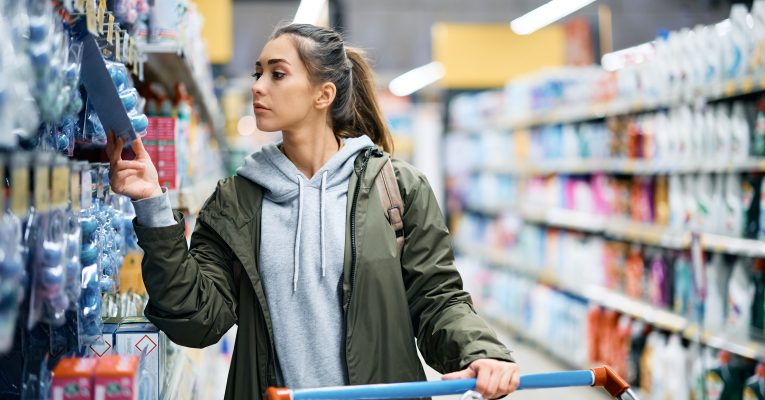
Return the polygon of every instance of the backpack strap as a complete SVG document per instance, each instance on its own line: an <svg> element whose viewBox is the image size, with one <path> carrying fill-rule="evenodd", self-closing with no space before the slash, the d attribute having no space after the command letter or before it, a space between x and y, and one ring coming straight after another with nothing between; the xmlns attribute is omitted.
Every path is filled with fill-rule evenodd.
<svg viewBox="0 0 765 400"><path fill-rule="evenodd" d="M404 243L404 225L403 221L404 205L391 161L387 159L382 169L375 179L375 183L386 217L394 231L396 236L396 241L399 252L403 249Z"/></svg>

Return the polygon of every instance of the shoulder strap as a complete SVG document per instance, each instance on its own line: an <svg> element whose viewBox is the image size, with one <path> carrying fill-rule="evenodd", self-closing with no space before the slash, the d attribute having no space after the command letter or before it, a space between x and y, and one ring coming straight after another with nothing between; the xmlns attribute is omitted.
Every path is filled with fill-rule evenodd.
<svg viewBox="0 0 765 400"><path fill-rule="evenodd" d="M404 244L404 226L402 218L404 211L404 205L391 161L388 159L380 172L375 179L375 183L386 217L395 233L397 245L400 253L403 248Z"/></svg>

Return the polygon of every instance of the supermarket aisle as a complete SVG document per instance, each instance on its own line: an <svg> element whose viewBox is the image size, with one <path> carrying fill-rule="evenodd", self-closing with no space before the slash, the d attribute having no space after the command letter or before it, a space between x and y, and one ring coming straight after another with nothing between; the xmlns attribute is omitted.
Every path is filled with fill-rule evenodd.
<svg viewBox="0 0 765 400"><path fill-rule="evenodd" d="M516 359L520 366L523 373L537 373L564 370L568 369L531 345L517 339L509 333L498 327L493 327L497 333L501 341L507 345L514 353ZM515 400L543 400L561 398L569 400L600 400L609 398L604 392L590 388L573 388L571 389L557 389L530 391L520 391L510 397ZM440 379L440 374L425 365L428 380L435 380ZM438 397L445 400L459 400L461 396Z"/></svg>

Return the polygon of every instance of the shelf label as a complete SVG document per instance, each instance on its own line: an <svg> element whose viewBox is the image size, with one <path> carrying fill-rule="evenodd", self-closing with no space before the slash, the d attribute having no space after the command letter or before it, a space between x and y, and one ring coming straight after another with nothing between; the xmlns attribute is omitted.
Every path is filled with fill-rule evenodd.
<svg viewBox="0 0 765 400"><path fill-rule="evenodd" d="M37 210L41 212L46 212L50 210L50 200L51 202L50 193L50 165L37 165L34 169L34 205Z"/></svg>
<svg viewBox="0 0 765 400"><path fill-rule="evenodd" d="M85 4L87 30L93 35L97 37L98 35L98 29L96 13L94 2L92 0L88 0Z"/></svg>
<svg viewBox="0 0 765 400"><path fill-rule="evenodd" d="M114 25L115 19L113 14L109 13L108 17L107 38L107 42L110 44L114 44Z"/></svg>
<svg viewBox="0 0 765 400"><path fill-rule="evenodd" d="M126 31L123 37L122 50L121 60L122 58L123 62L125 60L129 60L128 57L128 52L130 40L130 36Z"/></svg>
<svg viewBox="0 0 765 400"><path fill-rule="evenodd" d="M67 202L69 198L70 180L70 171L68 165L62 165L54 167L52 174L52 185L51 202L54 208L64 208L67 206Z"/></svg>
<svg viewBox="0 0 765 400"><path fill-rule="evenodd" d="M120 31L117 31L115 35L115 50L114 52L115 56L115 60L119 62L122 59L121 54L122 56L121 47L121 35Z"/></svg>
<svg viewBox="0 0 765 400"><path fill-rule="evenodd" d="M70 170L70 199L72 211L77 214L81 209L81 179L80 172L76 170Z"/></svg>
<svg viewBox="0 0 765 400"><path fill-rule="evenodd" d="M99 34L103 34L104 32L104 25L105 21L104 21L106 9L106 0L100 0L99 3L98 8L97 21Z"/></svg>
<svg viewBox="0 0 765 400"><path fill-rule="evenodd" d="M735 94L736 90L736 85L734 82L730 81L725 84L724 89L724 95L727 97L733 96Z"/></svg>
<svg viewBox="0 0 765 400"><path fill-rule="evenodd" d="M742 85L742 89L743 93L751 93L753 90L754 82L753 84L753 79L750 77L745 77L743 80Z"/></svg>
<svg viewBox="0 0 765 400"><path fill-rule="evenodd" d="M11 212L21 219L25 219L28 214L29 208L29 191L30 181L29 170L26 166L18 167L12 166L11 177Z"/></svg>

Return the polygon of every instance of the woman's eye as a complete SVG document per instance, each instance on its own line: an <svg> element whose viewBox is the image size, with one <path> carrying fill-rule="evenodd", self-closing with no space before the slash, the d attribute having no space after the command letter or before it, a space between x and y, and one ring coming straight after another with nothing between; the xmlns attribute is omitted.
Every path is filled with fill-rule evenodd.
<svg viewBox="0 0 765 400"><path fill-rule="evenodd" d="M280 72L275 72L272 74L274 79L279 80L283 78L287 74Z"/></svg>
<svg viewBox="0 0 765 400"><path fill-rule="evenodd" d="M257 80L262 76L262 73L258 72L256 72L251 75L251 76Z"/></svg>

